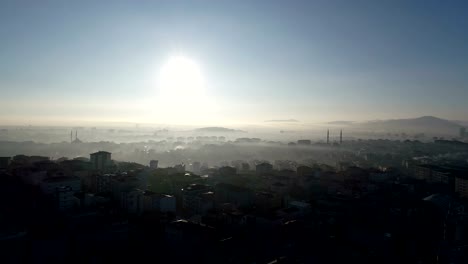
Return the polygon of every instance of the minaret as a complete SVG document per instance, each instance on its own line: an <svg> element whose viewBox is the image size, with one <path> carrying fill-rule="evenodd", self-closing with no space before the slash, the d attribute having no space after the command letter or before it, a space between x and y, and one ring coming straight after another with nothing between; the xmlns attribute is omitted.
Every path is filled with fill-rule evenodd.
<svg viewBox="0 0 468 264"><path fill-rule="evenodd" d="M77 129L75 132L75 140L77 140Z"/></svg>
<svg viewBox="0 0 468 264"><path fill-rule="evenodd" d="M327 129L327 144L329 144L329 129Z"/></svg>
<svg viewBox="0 0 468 264"><path fill-rule="evenodd" d="M73 133L73 132L71 129L70 136L70 143L74 142L73 141L73 137L72 139Z"/></svg>
<svg viewBox="0 0 468 264"><path fill-rule="evenodd" d="M340 144L342 144L342 130L340 130Z"/></svg>

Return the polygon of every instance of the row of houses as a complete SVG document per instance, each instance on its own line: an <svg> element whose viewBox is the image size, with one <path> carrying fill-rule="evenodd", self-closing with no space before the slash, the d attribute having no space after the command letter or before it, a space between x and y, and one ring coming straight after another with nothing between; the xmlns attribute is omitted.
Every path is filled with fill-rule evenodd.
<svg viewBox="0 0 468 264"><path fill-rule="evenodd" d="M455 193L462 197L468 198L468 168L459 166L447 165L442 166L438 165L426 164L418 165L413 167L413 177L419 180L424 180L428 183L433 184L438 184L445 185L449 192Z"/></svg>

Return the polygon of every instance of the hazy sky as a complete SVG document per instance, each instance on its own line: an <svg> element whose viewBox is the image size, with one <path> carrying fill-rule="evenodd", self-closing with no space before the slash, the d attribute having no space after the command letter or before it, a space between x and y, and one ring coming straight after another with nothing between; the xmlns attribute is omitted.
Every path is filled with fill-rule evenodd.
<svg viewBox="0 0 468 264"><path fill-rule="evenodd" d="M86 121L126 121L130 122L212 124L262 122L269 119L296 119L306 122L341 120L359 120L410 117L432 115L452 119L468 119L468 1L395 1L347 1L113 1L4 1L0 1L0 124L58 123ZM204 81L203 98L194 98L191 93L165 99L159 83L161 69L173 56L181 56L198 65Z"/></svg>

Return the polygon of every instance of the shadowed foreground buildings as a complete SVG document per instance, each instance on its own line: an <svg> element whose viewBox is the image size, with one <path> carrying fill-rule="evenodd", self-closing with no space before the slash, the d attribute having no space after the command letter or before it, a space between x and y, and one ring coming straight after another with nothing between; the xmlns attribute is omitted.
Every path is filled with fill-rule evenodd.
<svg viewBox="0 0 468 264"><path fill-rule="evenodd" d="M0 157L0 169L7 169L11 161L11 158L9 157Z"/></svg>
<svg viewBox="0 0 468 264"><path fill-rule="evenodd" d="M278 160L240 160L226 161L215 167L201 166L203 162L192 162L187 168L182 162L173 167L161 168L153 162L146 166L135 163L113 161L109 152L101 151L91 154L89 160L84 158L51 160L47 157L18 155L12 158L2 158L4 166L0 171L0 211L1 215L0 236L2 263L33 262L47 263L80 262L105 263L124 260L139 261L149 258L159 262L228 263L447 263L466 263L468 254L465 246L468 242L467 185L468 165L456 156L441 163L439 154L436 159L410 159L406 156L392 166L373 166L396 158L384 154L383 159L374 153L361 151L356 155L342 151L342 146L328 145L329 150L321 155L335 162L327 164L310 161ZM442 147L465 151L466 145L443 145ZM427 148L440 145L421 146L417 143L395 143L401 148L407 144ZM379 146L390 142L370 142ZM370 143L363 141L362 146L369 147Z"/></svg>

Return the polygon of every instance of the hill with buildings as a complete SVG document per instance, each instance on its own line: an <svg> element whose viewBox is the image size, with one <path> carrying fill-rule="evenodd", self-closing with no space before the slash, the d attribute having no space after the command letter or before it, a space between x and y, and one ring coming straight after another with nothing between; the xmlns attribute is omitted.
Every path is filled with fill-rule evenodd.
<svg viewBox="0 0 468 264"><path fill-rule="evenodd" d="M452 136L458 135L461 126L454 122L447 120L431 116L422 116L424 117L405 119L396 119L388 120L370 121L359 125L366 129L370 129L378 131L392 131L413 132L422 133L437 134L454 135Z"/></svg>
<svg viewBox="0 0 468 264"><path fill-rule="evenodd" d="M245 132L245 131L233 129L222 127L205 127L201 128L195 129L195 132L201 132L218 133L234 133Z"/></svg>
<svg viewBox="0 0 468 264"><path fill-rule="evenodd" d="M298 120L294 119L276 119L274 120L267 120L264 122L271 123L292 123L290 122L296 123L294 122L299 122Z"/></svg>

